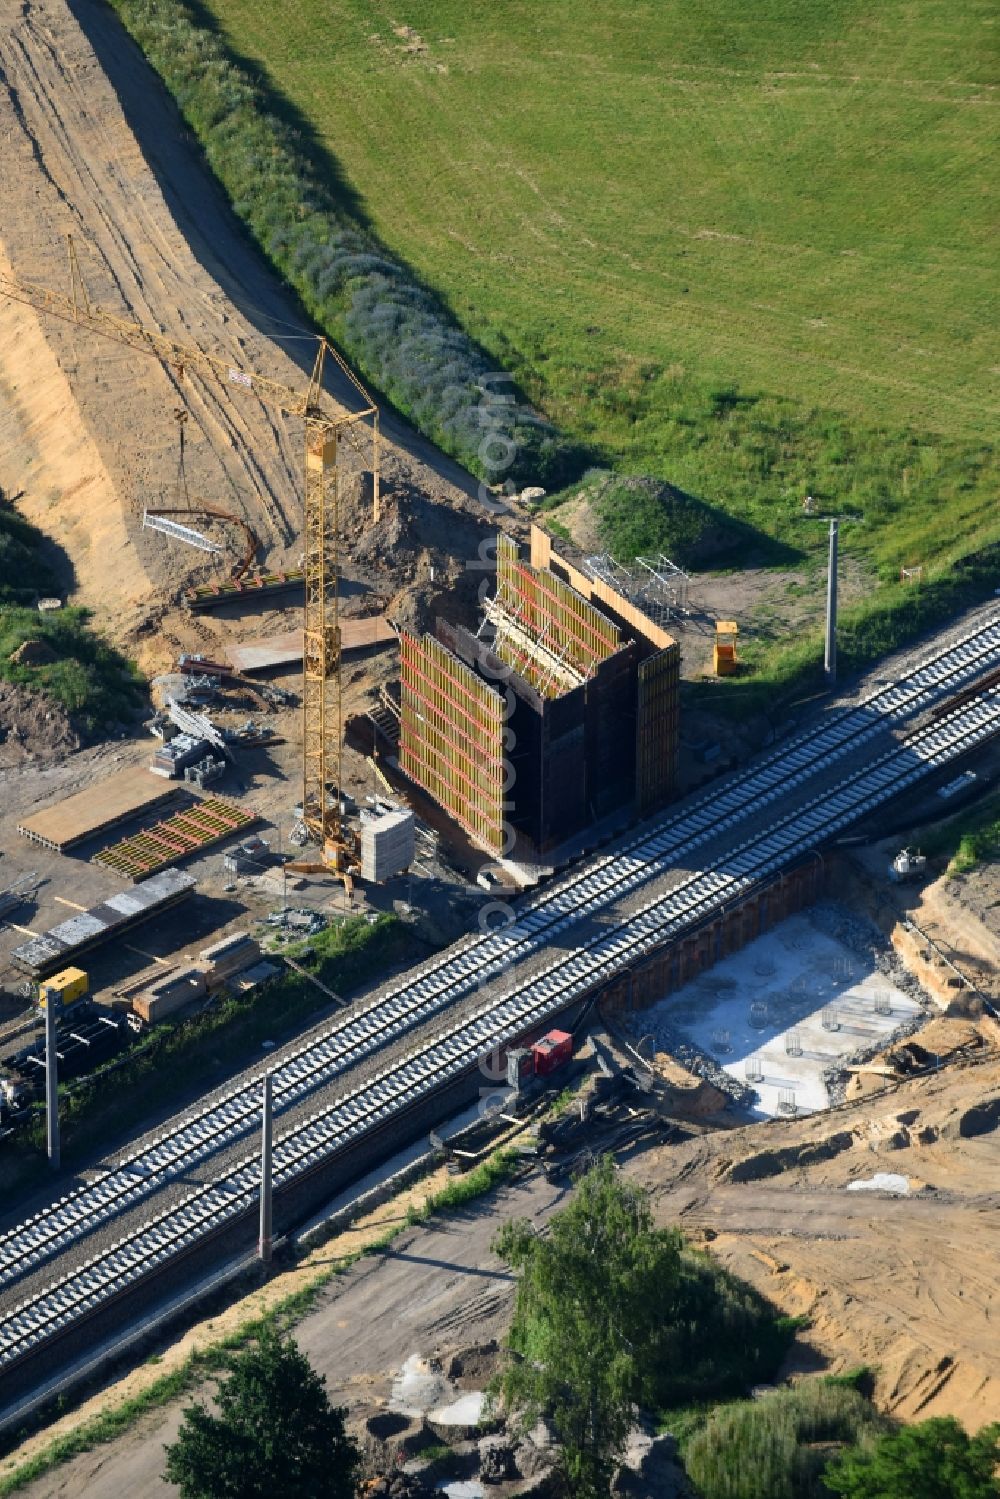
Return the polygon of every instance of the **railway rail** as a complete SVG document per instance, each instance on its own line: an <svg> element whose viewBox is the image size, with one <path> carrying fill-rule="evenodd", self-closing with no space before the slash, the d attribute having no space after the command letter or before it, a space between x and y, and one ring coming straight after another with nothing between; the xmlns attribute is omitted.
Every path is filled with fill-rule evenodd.
<svg viewBox="0 0 1000 1499"><path fill-rule="evenodd" d="M285 1056L274 1072L274 1105L276 1114L458 1001L526 960L586 918L667 871L680 853L687 855L717 835L737 832L739 824L816 775L826 772L835 760L856 752L894 723L935 705L943 694L961 690L991 652L1000 653L1000 622L970 633L917 666L898 682L882 686L856 706L833 715L818 732L804 732L731 781L722 792L714 792L548 888L520 910L513 924L465 941L377 997L376 1001ZM129 1155L99 1180L84 1185L0 1238L0 1289L16 1281L86 1233L130 1207L255 1128L258 1116L257 1087L246 1078Z"/></svg>
<svg viewBox="0 0 1000 1499"><path fill-rule="evenodd" d="M641 958L941 765L948 763L1000 729L1000 689L993 689L929 724L776 822L763 835L736 841L739 803L759 808L777 800L789 783L808 781L818 748L829 757L847 754L879 731L889 714L912 716L982 669L984 632L991 652L1000 649L1000 621L926 662L900 683L882 689L857 708L844 710L813 736L804 735L748 772L709 805L704 801L538 897L508 928L470 942L374 1002L373 1006L287 1057L274 1075L285 1108L316 1086L316 1070L330 1077L442 1009L444 989L468 991L573 925L578 918L669 868L670 853L728 830L735 834L721 862L691 875L534 973L511 993L489 1003L284 1135L275 1148L275 1185L297 1179L478 1062L484 1054L542 1023ZM79 1267L0 1320L0 1369L8 1367L125 1292L138 1280L231 1224L251 1207L258 1189L256 1160L249 1160L234 1173L195 1190L119 1244ZM219 1131L228 1126L231 1145L259 1119L259 1084L251 1079L102 1177L0 1239L0 1284L18 1278L220 1146ZM883 701L876 723L871 708L876 698Z"/></svg>

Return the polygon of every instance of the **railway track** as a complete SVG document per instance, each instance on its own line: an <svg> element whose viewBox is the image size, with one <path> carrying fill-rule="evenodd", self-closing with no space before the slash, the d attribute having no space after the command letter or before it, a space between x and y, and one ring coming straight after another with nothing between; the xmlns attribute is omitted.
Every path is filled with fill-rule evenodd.
<svg viewBox="0 0 1000 1499"><path fill-rule="evenodd" d="M490 982L494 982L603 909L670 870L677 858L720 836L732 837L726 860L746 845L738 842L740 826L814 778L828 777L832 763L861 751L879 735L963 690L991 655L1000 655L1000 618L920 662L898 682L882 686L857 705L831 716L818 732L804 732L714 792L548 888L520 910L513 924L465 941L383 993L363 1010L338 1020L329 1030L284 1056L273 1074L275 1113L283 1111ZM83 1185L0 1238L0 1290L16 1282L102 1224L118 1216L256 1128L259 1117L258 1085L245 1077L223 1095L191 1113L128 1156L99 1179ZM694 875L679 888L688 890ZM833 806L836 792L823 805Z"/></svg>
<svg viewBox="0 0 1000 1499"><path fill-rule="evenodd" d="M608 979L878 807L896 794L1000 732L1000 687L995 687L943 718L931 722L844 779L831 794L822 793L775 823L765 835L731 847L722 866L698 872L536 973L512 993L488 1003L289 1130L274 1146L275 1187L295 1182L475 1066L483 1056L545 1022L602 985ZM207 1242L253 1210L260 1185L255 1153L221 1178L197 1188L123 1240L66 1274L0 1319L0 1371L12 1367L123 1296L165 1264ZM258 1085L248 1083L257 1103Z"/></svg>

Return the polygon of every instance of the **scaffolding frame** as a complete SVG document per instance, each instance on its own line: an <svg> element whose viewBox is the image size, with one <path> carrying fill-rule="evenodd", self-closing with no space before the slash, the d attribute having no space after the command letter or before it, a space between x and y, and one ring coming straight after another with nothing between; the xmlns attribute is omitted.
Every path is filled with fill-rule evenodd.
<svg viewBox="0 0 1000 1499"><path fill-rule="evenodd" d="M582 684L593 671L581 672L570 663L568 643L560 650L557 645L549 645L548 640L552 632L552 621L547 619L540 635L536 639L524 622L524 604L520 599L512 613L498 597L484 602L484 620L494 627L493 651L505 664L511 667L543 697L551 699Z"/></svg>
<svg viewBox="0 0 1000 1499"><path fill-rule="evenodd" d="M515 669L544 696L558 696L556 681L562 679L561 691L569 690L592 677L599 664L620 650L623 643L617 625L568 584L554 574L521 561L516 541L501 532L497 539L497 592L485 610L497 631L496 654Z"/></svg>
<svg viewBox="0 0 1000 1499"><path fill-rule="evenodd" d="M665 626L675 617L689 613L688 599L690 576L662 553L655 556L637 556L631 568L618 562L609 552L586 557L583 564L591 577L614 588L658 625Z"/></svg>

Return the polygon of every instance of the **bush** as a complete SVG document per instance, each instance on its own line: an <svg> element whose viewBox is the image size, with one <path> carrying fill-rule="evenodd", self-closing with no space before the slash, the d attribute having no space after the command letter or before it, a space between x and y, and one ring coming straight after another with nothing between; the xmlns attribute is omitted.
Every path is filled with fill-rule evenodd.
<svg viewBox="0 0 1000 1499"><path fill-rule="evenodd" d="M579 484L545 501L546 511L582 494L593 509L603 544L619 562L628 562L638 555L663 553L680 566L689 567L704 565L721 552L731 552L744 532L752 536L748 528L667 482L647 475L620 475L604 469L589 469ZM768 547L770 539L764 536L754 538L758 546Z"/></svg>
<svg viewBox="0 0 1000 1499"><path fill-rule="evenodd" d="M1000 1484L995 1476L1000 1460L1000 1422L984 1428L971 1439L954 1417L936 1418L882 1436L862 1450L849 1451L833 1461L824 1475L827 1491L846 1499L996 1499L1000 1494Z"/></svg>
<svg viewBox="0 0 1000 1499"><path fill-rule="evenodd" d="M775 1317L774 1309L759 1293L698 1252L686 1249L681 1256L678 1279L671 1296L669 1316L660 1338L653 1380L656 1403L662 1409L743 1393L754 1384L768 1381L775 1376L793 1339L796 1325L788 1319Z"/></svg>
<svg viewBox="0 0 1000 1499"><path fill-rule="evenodd" d="M62 705L79 725L91 732L129 716L139 704L145 685L133 666L88 626L89 611L82 608L65 608L53 614L39 614L35 608L0 605L0 678L38 690ZM10 657L28 640L44 642L57 658L48 664L32 667L11 662Z"/></svg>
<svg viewBox="0 0 1000 1499"><path fill-rule="evenodd" d="M887 1424L856 1390L820 1378L763 1396L760 1400L719 1407L685 1447L684 1462L703 1499L827 1499L822 1475L831 1455L830 1444L853 1445L866 1436L885 1430Z"/></svg>
<svg viewBox="0 0 1000 1499"><path fill-rule="evenodd" d="M341 346L361 374L434 441L487 482L511 479L548 485L566 481L578 464L578 455L541 416L515 399L509 377L495 373L484 352L451 320L437 301L364 229L347 214L311 166L291 130L270 111L261 90L229 59L221 39L198 25L181 0L112 0L114 8L174 97L237 212L319 326Z"/></svg>

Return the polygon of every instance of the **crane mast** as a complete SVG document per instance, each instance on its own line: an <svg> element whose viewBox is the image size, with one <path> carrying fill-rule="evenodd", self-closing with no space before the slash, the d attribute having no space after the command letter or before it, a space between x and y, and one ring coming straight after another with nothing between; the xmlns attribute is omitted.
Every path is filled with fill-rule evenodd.
<svg viewBox="0 0 1000 1499"><path fill-rule="evenodd" d="M81 275L73 239L69 239L70 287L68 294L0 274L0 294L110 338L175 369L181 377L192 372L228 391L244 389L288 414L305 419L304 540L305 599L303 629L303 822L320 846L323 865L346 876L353 860L339 810L342 784L342 698L339 611L339 546L341 447L345 442L361 453L363 446L361 427L370 422L374 514L379 515L379 435L377 406L331 344L321 337L310 381L305 390L298 390L177 341L158 330L108 313L91 304ZM356 411L334 409L322 386L328 353L357 392L362 406ZM337 795L330 803L331 780Z"/></svg>

